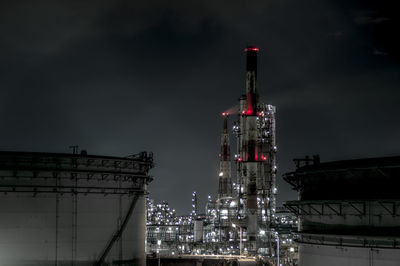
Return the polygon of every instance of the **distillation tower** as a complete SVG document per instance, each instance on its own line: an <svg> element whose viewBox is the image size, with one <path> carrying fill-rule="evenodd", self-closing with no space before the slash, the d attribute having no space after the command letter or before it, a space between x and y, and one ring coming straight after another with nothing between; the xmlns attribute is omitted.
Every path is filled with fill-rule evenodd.
<svg viewBox="0 0 400 266"><path fill-rule="evenodd" d="M236 135L237 152L234 156L237 172L237 183L232 183L229 135L227 129L227 120L230 113L223 112L224 124L221 141L220 166L218 196L216 208L218 213L219 241L228 241L239 236L237 232L229 231L233 223L243 229L242 234L245 250L250 254L257 254L272 255L271 234L270 224L273 219L275 210L276 182L276 164L275 155L276 151L275 134L275 107L271 105L260 102L257 86L257 55L260 50L256 47L250 46L245 49L246 55L246 94L239 99L239 120L233 125L233 130Z"/></svg>
<svg viewBox="0 0 400 266"><path fill-rule="evenodd" d="M218 198L216 202L216 209L218 213L218 219L214 219L214 225L218 233L217 238L219 243L226 248L227 245L221 243L228 243L231 238L232 240L232 233L230 233L231 228L232 224L236 217L236 209L231 207L236 204L232 197L232 182L231 159L230 144L228 128L228 119L229 113L225 112L222 113L223 119L223 131L221 135L221 150L219 155L220 159L220 166L218 186Z"/></svg>
<svg viewBox="0 0 400 266"><path fill-rule="evenodd" d="M221 115L223 115L223 132L221 136L221 153L219 154L220 160L219 184L218 191L218 199L222 199L227 198L232 199L232 189L231 166L231 158L229 138L228 127L228 119L229 113L225 112Z"/></svg>
<svg viewBox="0 0 400 266"><path fill-rule="evenodd" d="M235 112L222 112L223 124L221 138L221 149L219 155L220 165L218 175L218 197L214 202L209 195L204 214L198 212L197 205L197 194L193 192L192 205L192 211L189 216L181 217L165 216L158 212L154 206L149 205L150 217L157 217L158 221L151 220L148 224L148 252L159 252L167 254L247 255L261 255L265 257L273 257L275 253L275 233L270 223L276 223L275 211L276 181L276 165L275 156L276 152L275 133L275 106L260 102L257 87L257 55L260 49L251 46L245 49L247 59L246 78L246 94L241 97L239 106ZM238 114L238 121L234 122L233 129L236 141L237 150L231 157L228 121L234 114ZM236 181L232 176L232 172L236 168Z"/></svg>
<svg viewBox="0 0 400 266"><path fill-rule="evenodd" d="M246 94L240 98L239 111L239 121L235 124L234 128L237 138L237 151L235 158L237 169L237 182L236 186L238 202L237 207L239 223L245 227L246 231L247 248L250 254L267 254L271 255L272 247L270 224L274 216L275 208L275 197L277 192L276 185L276 167L275 118L275 107L271 105L260 103L257 85L257 55L260 50L256 47L250 46L245 49L247 59L246 70Z"/></svg>

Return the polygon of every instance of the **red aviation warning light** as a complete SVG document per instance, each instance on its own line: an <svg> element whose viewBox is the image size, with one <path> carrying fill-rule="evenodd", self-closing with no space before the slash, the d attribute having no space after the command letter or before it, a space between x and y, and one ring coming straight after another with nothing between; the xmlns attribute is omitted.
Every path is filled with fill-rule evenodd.
<svg viewBox="0 0 400 266"><path fill-rule="evenodd" d="M259 48L254 46L251 46L244 49L245 52L252 51L259 52Z"/></svg>
<svg viewBox="0 0 400 266"><path fill-rule="evenodd" d="M254 113L252 108L248 108L247 110L243 110L241 113L242 115L246 115L250 116L254 114L252 113Z"/></svg>
<svg viewBox="0 0 400 266"><path fill-rule="evenodd" d="M229 113L228 112L224 112L223 111L222 116L229 116Z"/></svg>

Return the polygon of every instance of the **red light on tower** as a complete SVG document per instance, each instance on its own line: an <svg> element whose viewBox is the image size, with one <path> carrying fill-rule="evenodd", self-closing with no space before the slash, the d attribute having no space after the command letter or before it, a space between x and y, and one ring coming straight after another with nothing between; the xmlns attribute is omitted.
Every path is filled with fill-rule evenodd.
<svg viewBox="0 0 400 266"><path fill-rule="evenodd" d="M257 47L248 47L244 49L245 52L252 51L259 52L259 48Z"/></svg>

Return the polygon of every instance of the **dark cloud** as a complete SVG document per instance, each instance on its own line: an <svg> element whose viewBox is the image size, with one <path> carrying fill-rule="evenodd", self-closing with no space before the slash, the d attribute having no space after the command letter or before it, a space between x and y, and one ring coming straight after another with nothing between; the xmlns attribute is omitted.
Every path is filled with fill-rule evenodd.
<svg viewBox="0 0 400 266"><path fill-rule="evenodd" d="M67 152L70 145L77 144L94 154L126 155L144 150L154 151L157 165L153 172L155 179L150 188L153 198L166 200L181 213L189 210L191 191L196 190L204 201L207 194L216 194L219 143L221 126L220 113L236 105L238 97L244 92L244 48L248 43L261 47L259 62L259 87L262 100L277 106L278 168L282 174L293 169L292 158L320 153L323 160L399 154L400 146L397 139L400 129L398 124L399 42L395 37L399 28L397 5L389 1L318 1L301 2L288 0L278 1L126 1L113 1L14 1L0 3L0 125L0 149ZM280 200L295 198L289 187L279 179Z"/></svg>

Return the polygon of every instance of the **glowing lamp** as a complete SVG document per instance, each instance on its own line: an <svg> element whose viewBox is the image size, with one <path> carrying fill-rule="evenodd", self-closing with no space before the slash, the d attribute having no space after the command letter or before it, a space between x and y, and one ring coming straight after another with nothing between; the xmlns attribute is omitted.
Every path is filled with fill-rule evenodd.
<svg viewBox="0 0 400 266"><path fill-rule="evenodd" d="M259 48L257 47L248 47L247 48L246 47L244 51L246 52L251 51L259 52Z"/></svg>

